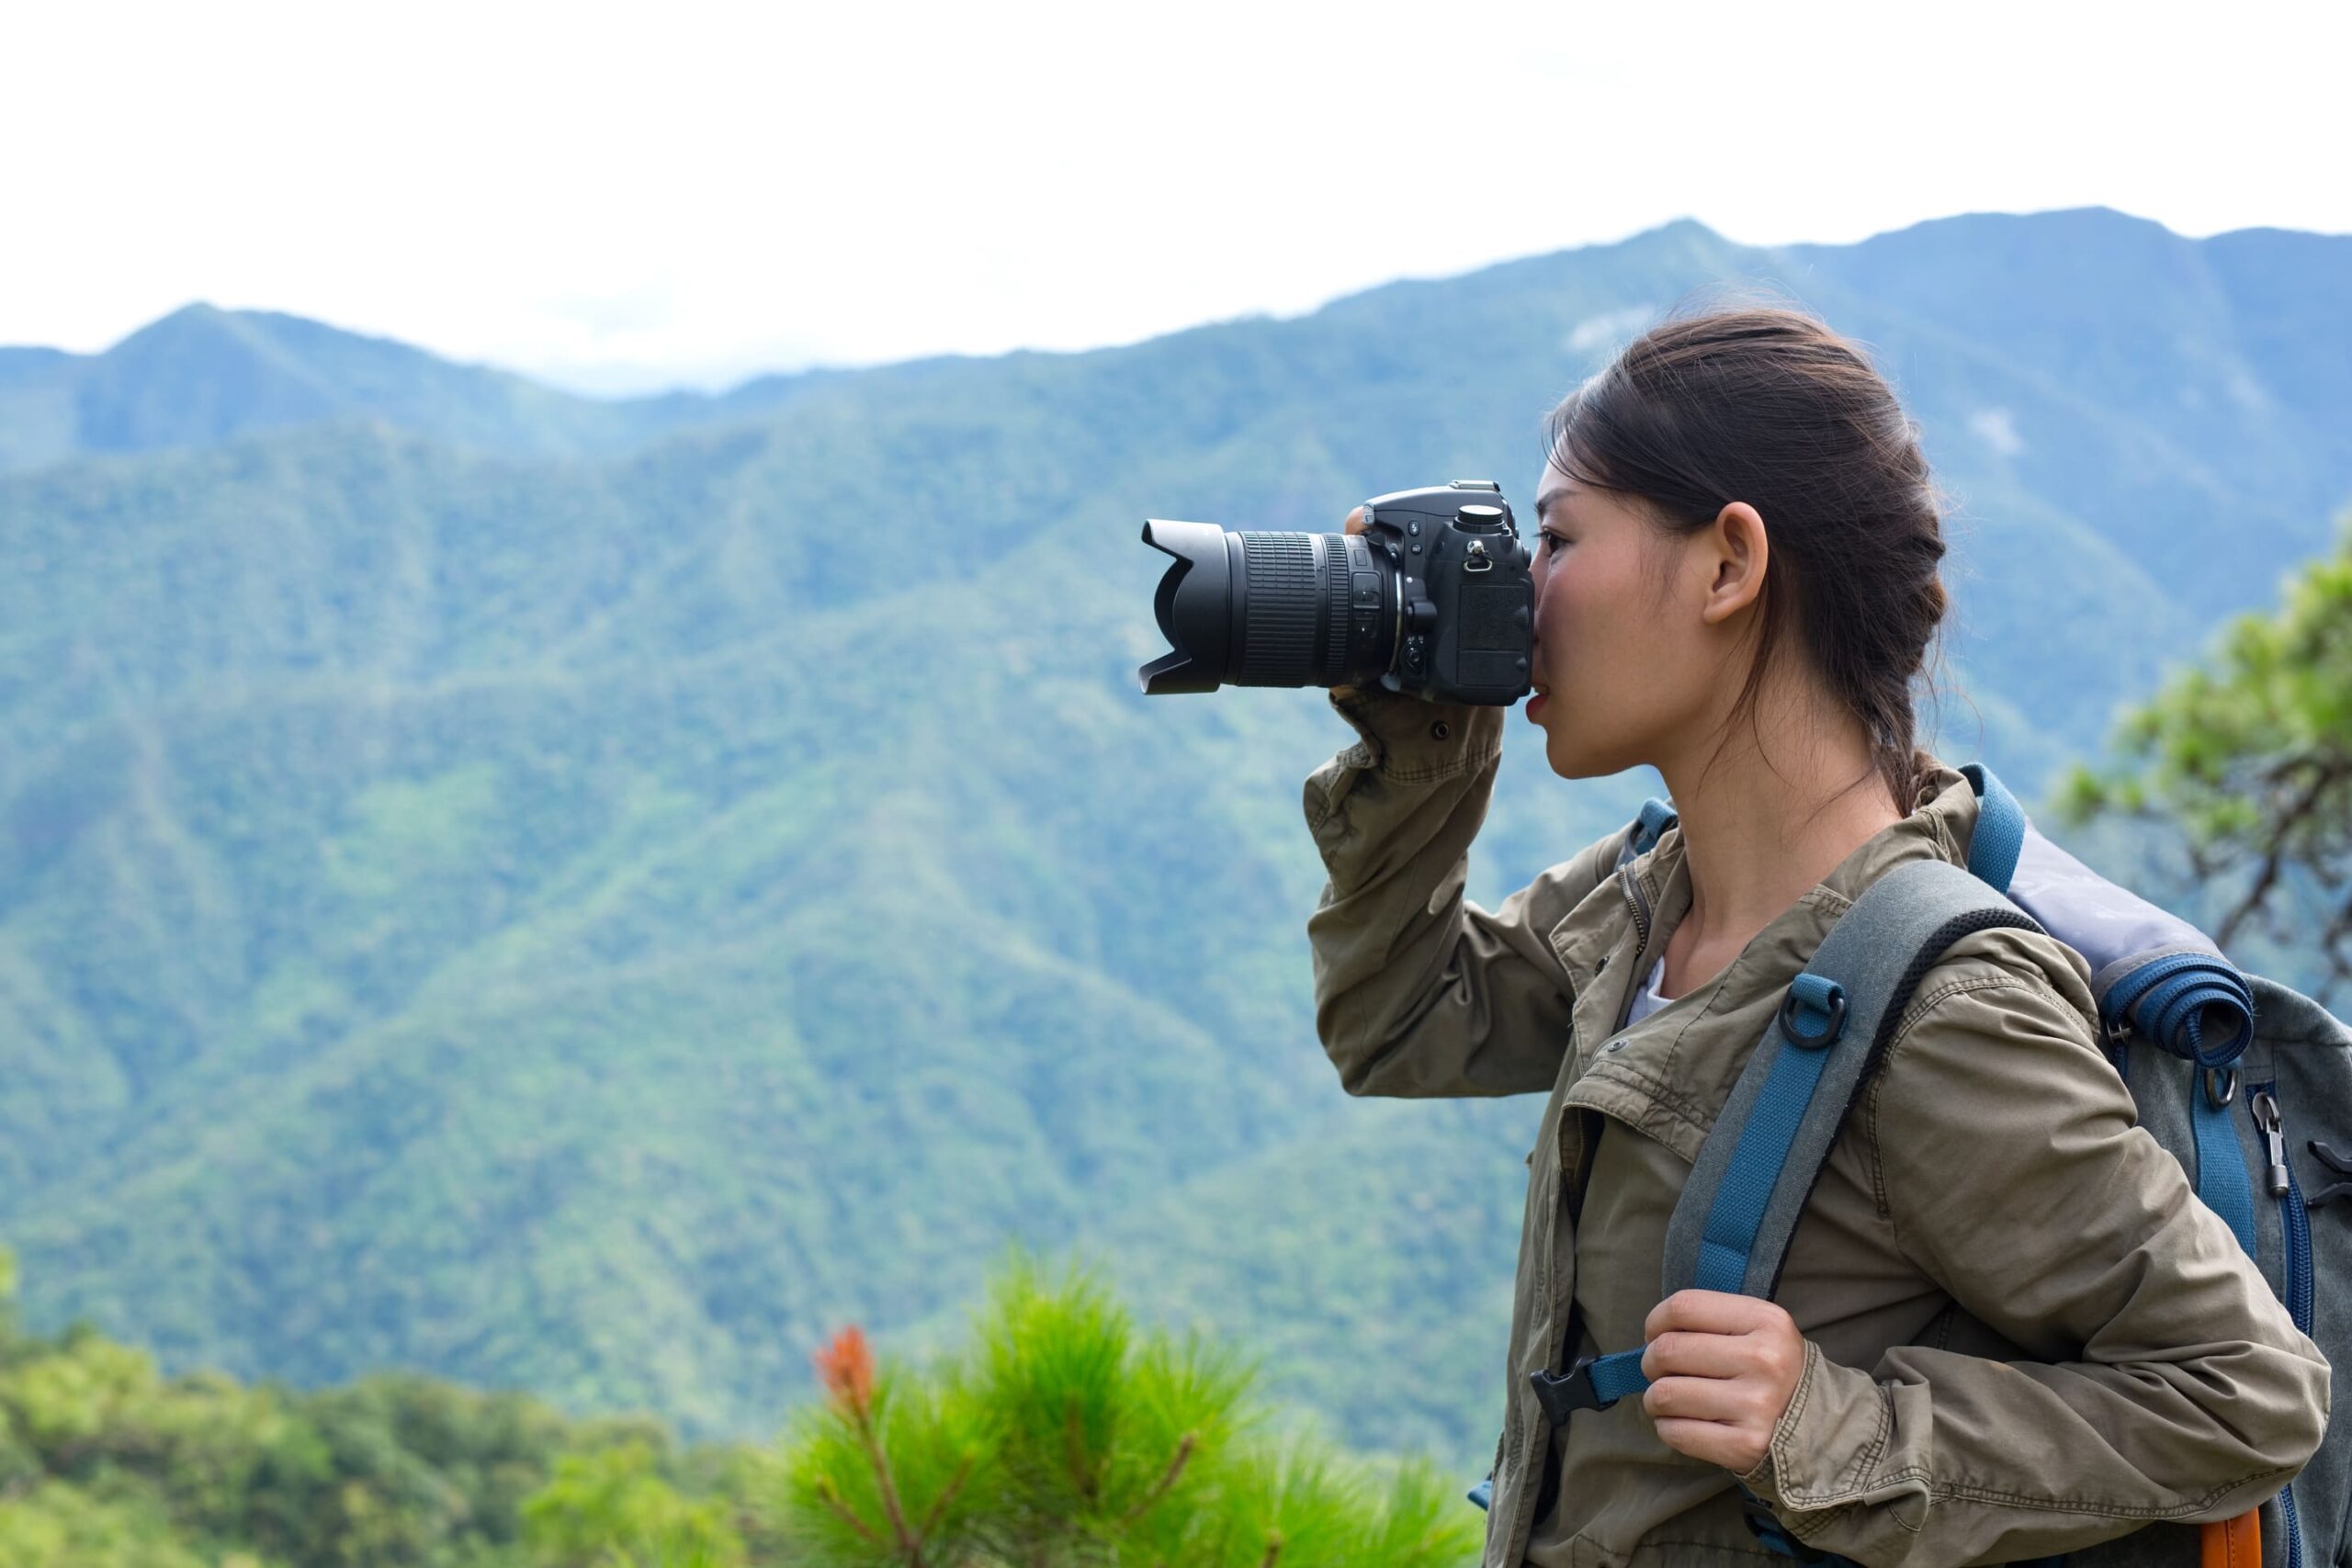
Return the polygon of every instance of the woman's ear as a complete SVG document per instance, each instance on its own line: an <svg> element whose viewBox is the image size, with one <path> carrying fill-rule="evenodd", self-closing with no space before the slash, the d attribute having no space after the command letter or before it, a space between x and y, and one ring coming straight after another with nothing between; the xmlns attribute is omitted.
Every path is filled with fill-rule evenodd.
<svg viewBox="0 0 2352 1568"><path fill-rule="evenodd" d="M1750 503L1735 501L1724 506L1710 527L1694 541L1709 580L1702 612L1702 620L1711 625L1724 621L1754 603L1761 590L1769 559L1769 543L1762 517Z"/></svg>

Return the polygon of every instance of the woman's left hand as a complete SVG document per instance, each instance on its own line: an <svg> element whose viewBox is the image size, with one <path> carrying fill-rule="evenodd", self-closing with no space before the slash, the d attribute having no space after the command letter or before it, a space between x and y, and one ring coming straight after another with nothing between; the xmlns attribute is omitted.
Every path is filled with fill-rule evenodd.
<svg viewBox="0 0 2352 1568"><path fill-rule="evenodd" d="M1664 1442L1681 1452L1744 1475L1763 1461L1772 1432L1792 1396L1804 1363L1805 1343L1788 1313L1773 1302L1744 1295L1691 1289L1675 1292L1652 1310L1645 1323L1642 1370L1653 1381L1642 1401Z"/></svg>

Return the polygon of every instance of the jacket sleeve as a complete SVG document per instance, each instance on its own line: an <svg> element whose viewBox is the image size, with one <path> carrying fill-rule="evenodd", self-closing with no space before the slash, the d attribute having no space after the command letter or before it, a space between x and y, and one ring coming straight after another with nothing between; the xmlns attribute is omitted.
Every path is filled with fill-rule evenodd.
<svg viewBox="0 0 2352 1568"><path fill-rule="evenodd" d="M1625 829L1592 845L1488 912L1464 897L1468 848L1483 820L1496 776L1506 709L1436 704L1381 692L1334 693L1331 702L1363 739L1310 775L1305 788L1305 814L1329 878L1309 923L1318 1032L1350 1094L1412 1097L1501 1095L1550 1089L1569 1043L1573 998L1567 976L1546 942L1546 932L1613 867Z"/></svg>
<svg viewBox="0 0 2352 1568"><path fill-rule="evenodd" d="M2195 1523L2230 1518L2278 1493L2318 1448L2329 1407L2329 1363L2293 1323L2224 1222L2195 1196L2183 1167L2138 1124L2131 1094L2097 1049L2081 1013L2041 979L1948 959L1927 976L1852 1125L1863 1126L1883 1207L1905 1254L1969 1312L2037 1359L2004 1362L1914 1345L1892 1348L1868 1371L1827 1362L1809 1341L1800 1382L1758 1469L1743 1478L1805 1542L1871 1565L1996 1562L2075 1551L2158 1520Z"/></svg>

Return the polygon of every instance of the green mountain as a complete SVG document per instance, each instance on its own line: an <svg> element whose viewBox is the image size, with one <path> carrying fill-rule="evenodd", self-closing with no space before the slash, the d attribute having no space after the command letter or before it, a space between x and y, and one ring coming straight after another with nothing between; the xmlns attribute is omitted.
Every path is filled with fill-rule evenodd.
<svg viewBox="0 0 2352 1568"><path fill-rule="evenodd" d="M2029 795L2233 610L2267 603L2352 490L2345 340L2352 239L2252 231L2199 242L2097 210L1935 222L1848 247L1746 250L1695 224L1096 353L945 359L757 382L725 397L604 405L288 318L186 310L99 356L0 354L0 426L21 470L0 478L0 1233L26 1258L36 1321L79 1314L183 1363L322 1382L389 1362L544 1393L576 1409L650 1405L704 1432L763 1422L806 1386L805 1348L853 1316L910 1345L935 1337L1011 1236L1105 1253L1130 1300L1276 1348L1277 1391L1362 1445L1487 1451L1531 1104L1382 1105L1348 1100L1313 1040L1303 922L1322 876L1297 815L1299 780L1349 737L1314 692L1143 701L1132 669L1156 651L1144 515L1324 529L1366 494L1476 473L1526 499L1550 404L1663 306L1725 282L1779 288L1876 346L1955 499L1947 756L1984 756ZM1489 902L1630 814L1653 776L1564 785L1518 745L1472 871Z"/></svg>

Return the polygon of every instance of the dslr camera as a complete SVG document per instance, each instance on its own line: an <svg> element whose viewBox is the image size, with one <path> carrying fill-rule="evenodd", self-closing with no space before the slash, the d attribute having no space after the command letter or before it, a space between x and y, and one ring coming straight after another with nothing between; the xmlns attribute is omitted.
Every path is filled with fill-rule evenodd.
<svg viewBox="0 0 2352 1568"><path fill-rule="evenodd" d="M1172 649L1137 671L1145 694L1206 692L1220 686L1380 686L1435 702L1507 706L1529 693L1532 603L1532 554L1519 538L1510 507L1493 480L1457 480L1449 485L1384 494L1366 502L1359 535L1227 530L1212 524L1151 519L1143 526L1142 540L1174 558L1156 590L1157 624Z"/></svg>

